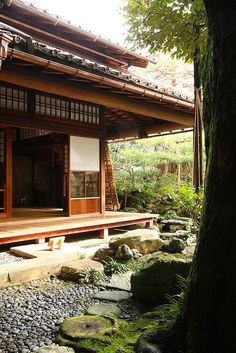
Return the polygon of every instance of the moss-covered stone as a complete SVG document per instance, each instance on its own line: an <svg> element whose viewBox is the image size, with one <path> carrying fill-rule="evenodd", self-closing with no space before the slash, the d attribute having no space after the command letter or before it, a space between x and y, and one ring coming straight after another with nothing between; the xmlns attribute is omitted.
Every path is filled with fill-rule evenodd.
<svg viewBox="0 0 236 353"><path fill-rule="evenodd" d="M66 337L74 339L95 338L105 335L107 336L112 334L113 329L114 325L113 321L109 318L105 318L98 315L96 316L88 315L83 316L73 317L66 318L60 328L62 334Z"/></svg>
<svg viewBox="0 0 236 353"><path fill-rule="evenodd" d="M167 295L173 295L179 292L180 290L177 284L177 274L185 278L187 277L191 266L191 261L192 259L181 254L171 254L163 253L157 255L155 259L152 258L149 266L142 270L132 275L131 280L131 288L133 296L137 299L143 301L158 305L167 302Z"/></svg>
<svg viewBox="0 0 236 353"><path fill-rule="evenodd" d="M104 334L100 332L96 335L86 337L86 334L74 334L74 324L75 318L69 318L62 324L61 331L57 338L57 343L64 346L73 347L76 352L83 353L132 353L136 352L135 348L141 334L147 330L152 330L156 327L157 323L156 318L152 317L153 318L145 318L138 320L134 323L129 322L125 320L119 320L115 321L110 320L108 332L105 330ZM73 337L68 337L68 322L72 321ZM81 318L88 318L88 316L81 316ZM98 316L94 316L97 321ZM110 331L110 324L112 328ZM92 317L90 315L90 320Z"/></svg>

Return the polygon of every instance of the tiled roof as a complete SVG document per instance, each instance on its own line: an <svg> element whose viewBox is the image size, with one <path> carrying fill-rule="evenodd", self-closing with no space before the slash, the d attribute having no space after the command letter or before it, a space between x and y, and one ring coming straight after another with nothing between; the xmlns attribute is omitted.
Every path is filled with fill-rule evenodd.
<svg viewBox="0 0 236 353"><path fill-rule="evenodd" d="M94 35L91 31L85 30L81 27L59 17L28 2L21 0L1 0L2 6L0 13L0 17L3 13L3 18L8 20L8 23L12 25L16 22L22 28L26 28L30 25L35 30L44 30L54 34L59 30L61 37L68 39L72 36L75 43L83 42L88 49L100 51L100 55L103 49L107 55L116 59L126 62L126 64L135 66L146 67L149 60L146 56L134 52L118 44L114 43L107 39L105 39L98 35Z"/></svg>
<svg viewBox="0 0 236 353"><path fill-rule="evenodd" d="M117 80L128 83L133 84L142 88L154 91L169 96L182 100L187 101L192 103L192 99L177 93L172 90L165 89L161 88L153 82L146 81L136 76L132 75L128 71L123 72L107 66L85 58L79 56L38 41L33 39L32 37L8 26L0 23L0 31L8 34L13 37L13 42L11 45L12 47L22 51L28 52L37 56L42 57L53 58L54 61L61 62L69 66L75 67L81 69L85 71L97 73L102 75L106 77L111 77Z"/></svg>

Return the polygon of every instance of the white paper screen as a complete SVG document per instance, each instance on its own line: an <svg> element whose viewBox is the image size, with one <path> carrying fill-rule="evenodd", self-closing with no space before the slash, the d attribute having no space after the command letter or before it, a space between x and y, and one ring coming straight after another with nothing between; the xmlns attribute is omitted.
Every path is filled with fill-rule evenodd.
<svg viewBox="0 0 236 353"><path fill-rule="evenodd" d="M70 136L70 169L74 171L100 171L99 150L99 139L80 137L74 136Z"/></svg>

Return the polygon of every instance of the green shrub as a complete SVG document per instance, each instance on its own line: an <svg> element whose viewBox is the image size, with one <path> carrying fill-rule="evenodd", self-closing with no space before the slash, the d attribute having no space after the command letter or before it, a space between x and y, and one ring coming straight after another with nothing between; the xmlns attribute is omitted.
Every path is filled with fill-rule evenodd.
<svg viewBox="0 0 236 353"><path fill-rule="evenodd" d="M83 272L84 277L83 279L84 283L88 284L91 283L91 284L94 283L98 282L102 277L102 274L98 271L93 268L89 267L87 267Z"/></svg>
<svg viewBox="0 0 236 353"><path fill-rule="evenodd" d="M106 263L104 267L104 271L105 275L110 276L113 274L118 274L127 272L128 270L127 266L114 260L113 260L106 262Z"/></svg>

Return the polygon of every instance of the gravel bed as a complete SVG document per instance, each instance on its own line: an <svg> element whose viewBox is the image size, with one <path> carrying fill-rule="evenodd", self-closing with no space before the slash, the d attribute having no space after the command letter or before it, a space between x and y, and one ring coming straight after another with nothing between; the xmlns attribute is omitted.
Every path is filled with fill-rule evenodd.
<svg viewBox="0 0 236 353"><path fill-rule="evenodd" d="M66 317L80 315L85 313L88 306L102 301L93 299L93 295L99 290L104 289L89 285L81 285L71 282L67 282L56 277L50 277L50 278L31 282L24 286L6 288L0 291L0 353L18 353L37 352L40 346L49 346L53 344L60 325ZM135 318L139 312L131 299L118 304L122 311L122 318L131 319Z"/></svg>
<svg viewBox="0 0 236 353"><path fill-rule="evenodd" d="M23 261L24 259L24 258L16 256L8 252L1 252L0 255L0 265L7 264L15 262Z"/></svg>

